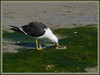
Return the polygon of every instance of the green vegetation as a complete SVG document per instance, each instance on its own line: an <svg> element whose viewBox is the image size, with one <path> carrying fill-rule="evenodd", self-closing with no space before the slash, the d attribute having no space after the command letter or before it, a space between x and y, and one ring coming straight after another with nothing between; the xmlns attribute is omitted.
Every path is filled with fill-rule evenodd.
<svg viewBox="0 0 100 75"><path fill-rule="evenodd" d="M41 51L35 50L37 49L33 49L19 48L18 51L20 52L16 53L3 53L3 71L6 72L85 72L84 68L95 67L97 66L97 28L95 27L83 26L85 27L69 28L62 28L54 30L54 34L59 34L61 36L67 37L59 40L59 41L61 45L66 45L67 47L67 49L65 50L58 50L54 48L55 47L45 49ZM33 38L28 36L25 36L21 34L12 33L4 32L3 36L4 38L4 39L13 41L15 40L19 40L23 42L32 42ZM14 38L13 38L14 36L18 36ZM29 40L26 40L27 39Z"/></svg>

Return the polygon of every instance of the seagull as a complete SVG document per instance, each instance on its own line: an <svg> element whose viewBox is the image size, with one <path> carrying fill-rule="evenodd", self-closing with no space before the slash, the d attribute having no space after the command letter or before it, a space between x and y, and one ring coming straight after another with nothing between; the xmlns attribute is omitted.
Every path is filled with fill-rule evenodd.
<svg viewBox="0 0 100 75"><path fill-rule="evenodd" d="M26 25L19 27L14 26L10 26L11 28L10 29L17 32L22 33L26 35L29 35L35 38L36 39L35 44L36 42L36 49L39 50L43 50L42 46L41 45L38 40L44 38L48 39L49 40L55 44L57 48L58 47L61 47L58 42L58 37L57 39L56 35L54 35L50 28L45 25L45 24L38 22L31 22L27 25Z"/></svg>

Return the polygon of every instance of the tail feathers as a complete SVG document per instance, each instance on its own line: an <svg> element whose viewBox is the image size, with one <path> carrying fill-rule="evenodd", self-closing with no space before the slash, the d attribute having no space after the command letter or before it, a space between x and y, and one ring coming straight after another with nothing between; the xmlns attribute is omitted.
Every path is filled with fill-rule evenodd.
<svg viewBox="0 0 100 75"><path fill-rule="evenodd" d="M10 29L16 32L18 32L22 33L22 32L18 27L14 26L10 26L11 28Z"/></svg>

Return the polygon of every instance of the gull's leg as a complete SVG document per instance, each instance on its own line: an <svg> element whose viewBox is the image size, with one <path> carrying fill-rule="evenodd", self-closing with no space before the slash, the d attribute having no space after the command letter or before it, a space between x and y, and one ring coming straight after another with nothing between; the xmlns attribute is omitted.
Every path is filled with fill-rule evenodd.
<svg viewBox="0 0 100 75"><path fill-rule="evenodd" d="M36 39L36 46L37 50L42 50L42 48L40 44L39 44L38 43L38 39ZM38 48L38 44L39 46Z"/></svg>
<svg viewBox="0 0 100 75"><path fill-rule="evenodd" d="M36 39L36 46L37 50L39 50L38 43L38 39Z"/></svg>
<svg viewBox="0 0 100 75"><path fill-rule="evenodd" d="M39 46L40 50L44 50L43 49L40 43Z"/></svg>

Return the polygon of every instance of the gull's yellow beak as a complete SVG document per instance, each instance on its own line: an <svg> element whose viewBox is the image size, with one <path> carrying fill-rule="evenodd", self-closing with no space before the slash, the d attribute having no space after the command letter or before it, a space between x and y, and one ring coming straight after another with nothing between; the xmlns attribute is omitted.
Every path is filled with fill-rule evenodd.
<svg viewBox="0 0 100 75"><path fill-rule="evenodd" d="M58 42L56 45L56 47L60 48L61 46L62 48L61 44L60 46Z"/></svg>
<svg viewBox="0 0 100 75"><path fill-rule="evenodd" d="M59 44L59 43L56 44L56 49L66 49L68 47L60 45Z"/></svg>

